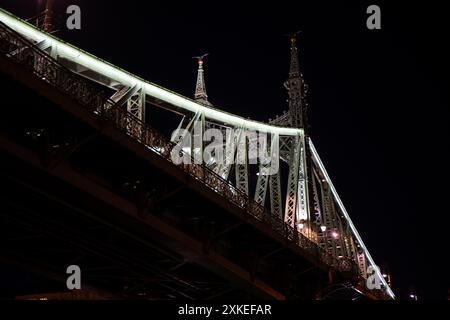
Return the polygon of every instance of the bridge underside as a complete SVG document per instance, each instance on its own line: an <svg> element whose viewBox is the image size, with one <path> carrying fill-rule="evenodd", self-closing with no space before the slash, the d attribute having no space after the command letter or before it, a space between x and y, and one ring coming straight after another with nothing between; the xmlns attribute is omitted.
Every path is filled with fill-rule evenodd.
<svg viewBox="0 0 450 320"><path fill-rule="evenodd" d="M13 276L5 282L14 289L0 294L24 295L52 291L65 291L66 269L68 265L75 264L81 267L84 288L98 293L97 297L164 299L187 298L192 299L239 298L294 299L313 299L329 285L329 270L313 257L284 241L264 226L244 214L241 209L224 200L201 183L131 139L124 133L89 114L68 97L42 82L20 66L0 56L2 87L11 100L3 105L0 126L0 157L3 163L0 169L1 205L0 210L2 247L1 264ZM334 282L347 281L342 277L333 275Z"/></svg>

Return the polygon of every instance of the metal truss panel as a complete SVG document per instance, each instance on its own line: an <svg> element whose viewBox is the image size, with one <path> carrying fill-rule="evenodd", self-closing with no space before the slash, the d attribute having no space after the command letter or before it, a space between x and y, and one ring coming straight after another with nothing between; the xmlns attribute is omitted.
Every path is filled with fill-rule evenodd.
<svg viewBox="0 0 450 320"><path fill-rule="evenodd" d="M266 193L270 174L266 174L270 169L270 164L261 164L259 168L258 176L254 198L255 202L256 202L261 205L264 206L265 201L266 197Z"/></svg>
<svg viewBox="0 0 450 320"><path fill-rule="evenodd" d="M225 139L224 143L220 146L222 149L222 154L225 160L226 153L227 143L226 139L227 137L227 132L231 132L232 128L219 124L209 121L205 120L205 130L218 130L220 131L222 135L222 139ZM206 163L207 167L212 170L217 174L220 169L221 171L221 165L224 163L211 162L213 163Z"/></svg>
<svg viewBox="0 0 450 320"><path fill-rule="evenodd" d="M291 153L290 160L287 191L286 198L285 211L285 215L284 219L287 224L295 228L298 194L297 196L298 179L300 156L300 147L301 149L300 140L299 136L292 139L293 145Z"/></svg>
<svg viewBox="0 0 450 320"><path fill-rule="evenodd" d="M306 161L306 153L304 141L304 136L301 135L292 140L292 146L290 158L289 173L286 199L285 214L285 222L294 227L302 221L309 222L309 216L307 188Z"/></svg>
<svg viewBox="0 0 450 320"><path fill-rule="evenodd" d="M260 159L260 163L259 170L257 174L258 175L255 193L254 198L255 202L263 206L264 206L265 202L268 184L269 178L273 173L271 172L272 162L272 157L270 157L270 162L266 162L262 159ZM278 145L278 137L277 135L272 138L271 146L268 150L267 143L262 143L264 144L259 143L260 152L268 153L271 156L273 151L279 151L274 149L275 145L275 139Z"/></svg>
<svg viewBox="0 0 450 320"><path fill-rule="evenodd" d="M127 126L126 124L127 132L134 137L141 137L144 123L143 122L143 103L145 102L145 98L143 94L138 91L137 93L129 98L127 102L127 111L135 117L141 121L137 122L127 117Z"/></svg>
<svg viewBox="0 0 450 320"><path fill-rule="evenodd" d="M281 160L288 164L290 163L290 157L292 149L292 137L290 136L279 136L279 156L280 160Z"/></svg>
<svg viewBox="0 0 450 320"><path fill-rule="evenodd" d="M365 252L361 252L357 254L357 259L358 265L360 272L361 276L365 279L367 279L367 268L366 257L364 253Z"/></svg>
<svg viewBox="0 0 450 320"><path fill-rule="evenodd" d="M273 158L272 157L272 161L278 161L277 169L276 172L271 172L269 179L270 201L270 208L272 213L281 218L283 218L283 205L281 201L281 180L280 169L281 171L279 160L280 162L280 153L279 155L280 147L280 136L275 134L272 144L271 154ZM276 156L279 159L275 159Z"/></svg>
<svg viewBox="0 0 450 320"><path fill-rule="evenodd" d="M331 236L332 232L336 232L335 228L334 219L334 206L332 202L332 198L328 187L324 181L321 185L322 200L323 216L323 225L327 228L322 233L323 240L325 247L326 251L332 256L336 258L337 255L336 250L336 246L334 240Z"/></svg>
<svg viewBox="0 0 450 320"><path fill-rule="evenodd" d="M312 193L313 191L314 213L313 222L319 226L322 224L322 212L320 204L319 195L317 187L316 180L319 180L316 172L315 168L310 168L313 172L312 179L312 189L313 187Z"/></svg>
<svg viewBox="0 0 450 320"><path fill-rule="evenodd" d="M227 181L231 167L234 161L238 142L243 131L239 129L235 131L229 130L226 135L226 139L224 156L224 162L216 167L214 171L216 173Z"/></svg>
<svg viewBox="0 0 450 320"><path fill-rule="evenodd" d="M177 143L178 143L184 139L187 133L192 134L194 127L195 122L198 121L202 114L198 113L191 117L185 116L184 115L182 119L176 130L172 133L171 140L172 142Z"/></svg>
<svg viewBox="0 0 450 320"><path fill-rule="evenodd" d="M137 118L142 121L144 120L145 99L145 95L142 90L138 90L137 94L133 95L128 99L127 104L127 111Z"/></svg>
<svg viewBox="0 0 450 320"><path fill-rule="evenodd" d="M326 181L322 181L321 186L321 191L323 195L322 199L323 213L323 223L326 227L326 231L321 233L325 248L328 252L328 253L334 257L336 262L340 259L349 257L347 250L346 238L349 236L344 230L340 216L335 206L333 196L328 185L327 185Z"/></svg>
<svg viewBox="0 0 450 320"><path fill-rule="evenodd" d="M269 181L270 196L271 210L272 213L282 218L283 214L282 209L282 204L281 185L280 172L278 171L277 173L270 176Z"/></svg>
<svg viewBox="0 0 450 320"><path fill-rule="evenodd" d="M353 261L358 261L357 255L358 255L357 249L353 235L348 238L350 248L351 256Z"/></svg>
<svg viewBox="0 0 450 320"><path fill-rule="evenodd" d="M343 224L343 222L337 210L335 210L335 227L337 231L337 235L334 240L335 240L336 250L336 258L339 259L344 258L348 258L349 256L347 250L347 246L346 242L347 234L344 229Z"/></svg>
<svg viewBox="0 0 450 320"><path fill-rule="evenodd" d="M312 158L315 164L318 168L322 176L324 176L329 186L334 198L346 220L357 242L361 247L367 259L369 264L375 268L377 277L378 277L386 291L386 292L391 298L395 298L395 296L391 289L382 275L378 267L376 269L376 265L360 236L338 194L317 152L312 141L310 139L308 142L312 154Z"/></svg>
<svg viewBox="0 0 450 320"><path fill-rule="evenodd" d="M291 114L288 112L290 111L286 111L280 116L278 116L274 119L269 119L269 124L279 126L286 127L290 127L291 125Z"/></svg>
<svg viewBox="0 0 450 320"><path fill-rule="evenodd" d="M297 184L298 189L297 193L298 195L298 199L296 216L296 220L300 222L302 220L306 221L310 221L309 211L308 196L308 190L307 186L308 182L307 168L306 153L306 149L305 145L304 136L301 134L299 144L300 144L299 153L299 162L298 185Z"/></svg>
<svg viewBox="0 0 450 320"><path fill-rule="evenodd" d="M111 99L116 105L121 106L135 95L139 90L140 89L136 86L132 86L134 87L124 87L111 96Z"/></svg>
<svg viewBox="0 0 450 320"><path fill-rule="evenodd" d="M202 113L199 118L201 120L194 124L194 132L192 141L193 143L192 148L193 152L194 162L197 164L202 164L203 162L204 138L205 126L205 117L203 113Z"/></svg>
<svg viewBox="0 0 450 320"><path fill-rule="evenodd" d="M235 170L236 178L236 187L243 192L248 195L249 194L248 181L248 149L247 138L245 132L242 132L239 141L237 145L237 150Z"/></svg>

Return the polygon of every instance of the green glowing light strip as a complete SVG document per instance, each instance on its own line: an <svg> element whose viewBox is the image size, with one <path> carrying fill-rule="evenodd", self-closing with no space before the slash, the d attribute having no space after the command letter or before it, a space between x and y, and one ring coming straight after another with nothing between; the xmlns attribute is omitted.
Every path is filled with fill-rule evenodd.
<svg viewBox="0 0 450 320"><path fill-rule="evenodd" d="M338 194L323 164L314 146L311 139L309 141L310 148L312 152L313 157L315 161L319 166L331 190L333 195L339 206L341 210L348 222L350 227L364 251L367 258L376 271L377 275L381 280L386 289L387 293L395 300L395 295L385 280L380 271L379 268L375 268L376 265L364 243L361 238L353 223Z"/></svg>
<svg viewBox="0 0 450 320"><path fill-rule="evenodd" d="M39 30L30 24L0 8L0 20L14 30L24 36L37 42L45 40L49 42L57 55L74 62L122 84L131 87L135 86L142 87L146 94L188 111L196 113L203 113L206 118L230 125L236 127L242 127L248 130L256 130L264 132L288 136L294 136L302 134L302 129L298 129L274 126L255 121L248 120L238 116L209 107L198 104L192 100L158 86L142 79L105 61L90 54L76 47L62 41L53 36Z"/></svg>

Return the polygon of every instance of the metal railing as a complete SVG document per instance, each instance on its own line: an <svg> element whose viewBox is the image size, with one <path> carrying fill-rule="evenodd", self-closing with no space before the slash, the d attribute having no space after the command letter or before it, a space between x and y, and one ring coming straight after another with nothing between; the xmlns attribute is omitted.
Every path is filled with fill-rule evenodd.
<svg viewBox="0 0 450 320"><path fill-rule="evenodd" d="M8 27L0 21L0 53L27 69L40 79L66 95L85 109L104 120L146 147L166 160L173 163L171 157L171 151L175 144L153 128L144 123L139 119L117 105L88 80L72 72L25 38ZM271 227L272 231L282 237L285 241L301 248L327 265L339 269L339 262L314 242L283 221L281 217L272 213L249 197L226 180L211 170L204 164L195 164L192 160L191 164L175 165L180 169L202 183L221 196L241 209L246 215Z"/></svg>

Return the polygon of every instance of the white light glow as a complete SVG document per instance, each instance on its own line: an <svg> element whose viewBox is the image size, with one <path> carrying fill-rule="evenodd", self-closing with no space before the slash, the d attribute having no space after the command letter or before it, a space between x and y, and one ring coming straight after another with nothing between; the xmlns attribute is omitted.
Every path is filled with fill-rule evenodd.
<svg viewBox="0 0 450 320"><path fill-rule="evenodd" d="M246 129L288 136L298 136L304 131L300 129L273 126L258 122L249 120L220 110L198 104L192 100L149 82L113 65L78 48L62 41L51 35L42 32L30 24L16 17L4 10L0 8L0 20L7 25L19 33L32 40L38 42L45 40L49 42L57 55L85 67L126 86L132 87L136 85L144 90L146 94L170 104L191 112L204 114L206 118L235 127L241 127Z"/></svg>

